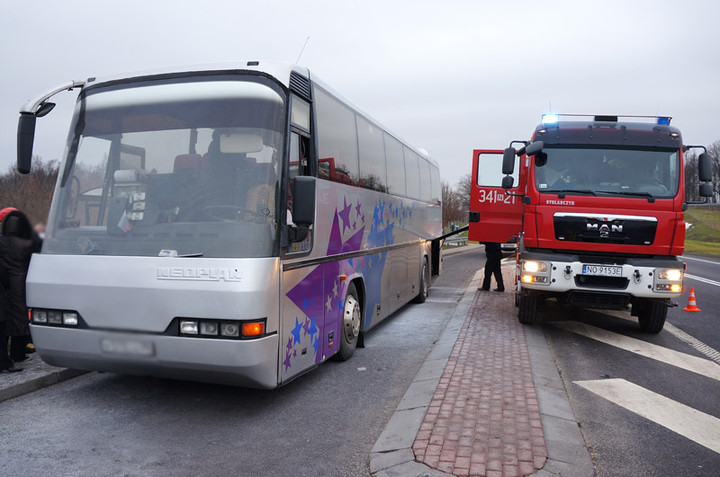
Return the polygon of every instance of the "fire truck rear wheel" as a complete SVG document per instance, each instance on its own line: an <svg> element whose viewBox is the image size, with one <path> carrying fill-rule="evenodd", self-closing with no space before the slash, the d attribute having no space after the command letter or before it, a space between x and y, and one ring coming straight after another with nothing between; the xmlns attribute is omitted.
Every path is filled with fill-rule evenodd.
<svg viewBox="0 0 720 477"><path fill-rule="evenodd" d="M519 307L518 316L520 323L532 325L533 324L537 324L539 321L537 313L538 303L538 299L536 295L528 294L523 294L519 296Z"/></svg>
<svg viewBox="0 0 720 477"><path fill-rule="evenodd" d="M666 320L668 307L664 302L655 300L647 300L642 306L638 313L638 318L640 329L645 332L655 334L660 332L663 328Z"/></svg>

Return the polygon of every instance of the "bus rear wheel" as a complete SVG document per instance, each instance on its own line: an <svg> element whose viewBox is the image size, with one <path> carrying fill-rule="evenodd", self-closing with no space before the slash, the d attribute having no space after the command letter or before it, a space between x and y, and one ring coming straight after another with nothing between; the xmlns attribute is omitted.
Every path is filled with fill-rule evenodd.
<svg viewBox="0 0 720 477"><path fill-rule="evenodd" d="M419 293L413 300L414 303L424 303L429 295L429 270L426 259L423 259L423 263L420 280Z"/></svg>
<svg viewBox="0 0 720 477"><path fill-rule="evenodd" d="M361 311L361 306L355 286L352 282L348 287L345 299L343 310L341 326L341 332L340 349L337 355L338 360L344 361L351 358L357 346L360 333L361 321L362 314Z"/></svg>

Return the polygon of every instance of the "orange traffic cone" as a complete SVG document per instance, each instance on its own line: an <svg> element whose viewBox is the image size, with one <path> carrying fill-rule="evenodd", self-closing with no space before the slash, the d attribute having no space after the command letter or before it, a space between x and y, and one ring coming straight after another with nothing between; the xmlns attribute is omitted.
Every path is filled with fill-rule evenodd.
<svg viewBox="0 0 720 477"><path fill-rule="evenodd" d="M696 302L694 291L694 287L691 287L691 291L690 293L688 305L682 310L686 311L695 312L700 312L701 310L697 307Z"/></svg>

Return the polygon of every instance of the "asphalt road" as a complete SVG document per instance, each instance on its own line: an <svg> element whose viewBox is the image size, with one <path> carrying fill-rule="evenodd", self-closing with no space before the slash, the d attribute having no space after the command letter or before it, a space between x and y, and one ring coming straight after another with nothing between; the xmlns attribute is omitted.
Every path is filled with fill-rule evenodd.
<svg viewBox="0 0 720 477"><path fill-rule="evenodd" d="M545 307L543 328L567 389L572 407L591 453L598 476L720 476L720 355L711 352L720 349L720 329L717 325L720 314L720 261L686 256L688 265L685 291L676 308L670 309L665 329L655 336L642 333L629 313L594 311L550 304ZM687 305L691 285L694 289L700 313L692 313L681 310ZM687 335L699 341L692 346ZM698 361L685 355L704 359Z"/></svg>
<svg viewBox="0 0 720 477"><path fill-rule="evenodd" d="M327 476L369 476L368 461L371 448L456 306L465 285L485 259L482 251L475 251L445 258L443 275L433 284L427 303L407 306L367 334L365 349L358 349L351 361L328 362L284 387L271 391L263 391L168 380L93 373L0 404L0 461L3 475L178 475Z"/></svg>

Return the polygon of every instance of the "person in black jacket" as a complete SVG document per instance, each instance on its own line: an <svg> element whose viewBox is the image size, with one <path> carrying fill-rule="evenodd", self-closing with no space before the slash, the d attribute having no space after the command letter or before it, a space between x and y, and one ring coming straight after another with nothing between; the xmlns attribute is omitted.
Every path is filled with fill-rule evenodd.
<svg viewBox="0 0 720 477"><path fill-rule="evenodd" d="M502 292L504 291L504 285L501 268L502 251L500 243L494 243L489 242L484 243L487 260L486 261L484 272L484 278L481 290L490 291L491 277L493 274L498 285L495 291Z"/></svg>
<svg viewBox="0 0 720 477"><path fill-rule="evenodd" d="M29 323L26 303L25 282L32 253L39 251L40 241L26 216L21 212L15 209L4 209L1 213L3 220L0 224L0 292L3 296L0 311L0 321L4 328L4 335L10 339L10 359L15 363L26 359L26 346L30 341ZM7 367L0 364L0 368Z"/></svg>

